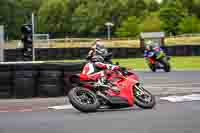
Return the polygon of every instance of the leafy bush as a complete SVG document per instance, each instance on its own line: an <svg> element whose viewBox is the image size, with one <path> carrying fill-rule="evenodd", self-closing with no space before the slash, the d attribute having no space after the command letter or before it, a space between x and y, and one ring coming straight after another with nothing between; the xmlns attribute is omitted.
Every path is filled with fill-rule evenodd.
<svg viewBox="0 0 200 133"><path fill-rule="evenodd" d="M182 6L178 1L173 1L171 2L162 8L161 8L160 12L161 26L164 31L169 34L176 35L179 33L179 28L178 26L182 19L183 18L184 18L186 14L185 11Z"/></svg>
<svg viewBox="0 0 200 133"><path fill-rule="evenodd" d="M122 23L121 27L118 28L116 32L116 36L117 35L121 37L136 37L139 33L139 20L134 16L130 16L132 17L128 17L128 19L122 22Z"/></svg>
<svg viewBox="0 0 200 133"><path fill-rule="evenodd" d="M188 16L184 18L183 18L179 25L179 30L180 28L181 33L195 33L200 32L200 19L196 16Z"/></svg>
<svg viewBox="0 0 200 133"><path fill-rule="evenodd" d="M157 32L161 31L161 22L159 16L158 16L155 14L150 14L150 15L145 17L145 18L140 25L140 31L143 32Z"/></svg>

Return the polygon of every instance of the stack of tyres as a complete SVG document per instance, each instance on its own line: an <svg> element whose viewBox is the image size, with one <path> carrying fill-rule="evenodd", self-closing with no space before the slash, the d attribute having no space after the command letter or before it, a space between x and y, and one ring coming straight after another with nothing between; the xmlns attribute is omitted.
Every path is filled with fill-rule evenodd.
<svg viewBox="0 0 200 133"><path fill-rule="evenodd" d="M68 94L68 93L73 87L72 83L71 82L72 78L75 78L73 77L77 78L79 78L75 75L79 73L77 72L72 72L64 71L64 84L65 82L64 90L66 91L64 91L67 96Z"/></svg>
<svg viewBox="0 0 200 133"><path fill-rule="evenodd" d="M72 77L74 79L75 77L75 80L79 80L79 77L76 76L76 74L79 74L82 70L84 66L86 63L87 62L78 62L76 63L63 63L64 73L64 79L65 85L64 90L65 88L65 94L67 95L69 91L73 88L73 86L71 82Z"/></svg>
<svg viewBox="0 0 200 133"><path fill-rule="evenodd" d="M0 65L0 98L11 98L12 96L12 71L9 65Z"/></svg>
<svg viewBox="0 0 200 133"><path fill-rule="evenodd" d="M38 83L37 92L38 96L43 97L55 97L64 95L64 85L63 74L62 67L60 65L56 64L45 64L41 65L39 74Z"/></svg>
<svg viewBox="0 0 200 133"><path fill-rule="evenodd" d="M38 74L38 71L36 69L36 65L32 64L18 64L20 65L15 65L14 68L13 82L14 88L14 96L17 98L28 98L36 96L36 86Z"/></svg>

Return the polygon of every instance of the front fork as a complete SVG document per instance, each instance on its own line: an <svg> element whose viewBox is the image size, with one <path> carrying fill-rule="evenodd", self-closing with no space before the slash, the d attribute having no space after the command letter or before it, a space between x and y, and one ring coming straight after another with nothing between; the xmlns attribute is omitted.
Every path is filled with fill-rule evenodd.
<svg viewBox="0 0 200 133"><path fill-rule="evenodd" d="M135 90L134 93L135 91L135 96L139 96L144 95L144 93L141 88L141 85L138 83L136 84L135 84L134 88L135 86Z"/></svg>

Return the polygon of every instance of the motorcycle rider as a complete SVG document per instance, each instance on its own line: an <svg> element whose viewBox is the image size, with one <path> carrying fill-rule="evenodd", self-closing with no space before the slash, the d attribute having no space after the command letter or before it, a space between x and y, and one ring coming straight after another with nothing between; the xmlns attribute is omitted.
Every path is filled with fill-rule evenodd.
<svg viewBox="0 0 200 133"><path fill-rule="evenodd" d="M104 58L100 55L97 55L93 56L89 62L84 66L83 70L80 75L80 76L82 80L94 80L94 81L98 79L101 76L103 76L103 74L101 70L103 70L108 69L113 71L116 70L120 70L120 67L116 65L108 64L104 63Z"/></svg>
<svg viewBox="0 0 200 133"><path fill-rule="evenodd" d="M105 70L107 69L113 71L122 69L120 67L116 65L108 64L104 63L104 58L100 55L96 55L94 56L93 56L89 62L84 66L83 70L80 75L80 80L85 81L93 81L95 82L99 80L100 78L105 76L103 71L101 70ZM104 82L106 82L105 80Z"/></svg>
<svg viewBox="0 0 200 133"><path fill-rule="evenodd" d="M146 48L144 52L144 57L147 58L151 52L158 52L158 51L162 53L163 55L164 53L164 52L162 48L160 47L159 46L157 43L148 42ZM158 57L157 57L155 58L160 58Z"/></svg>
<svg viewBox="0 0 200 133"><path fill-rule="evenodd" d="M103 57L106 62L111 63L112 63L110 60L110 59L112 55L112 53L109 53L107 49L106 49L104 45L100 39L96 39L88 54L86 58L87 60L91 60L92 57L96 55L99 55Z"/></svg>

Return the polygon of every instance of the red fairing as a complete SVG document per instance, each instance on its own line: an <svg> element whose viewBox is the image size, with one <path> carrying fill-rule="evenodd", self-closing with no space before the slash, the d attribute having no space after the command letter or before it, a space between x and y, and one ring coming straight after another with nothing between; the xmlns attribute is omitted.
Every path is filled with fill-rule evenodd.
<svg viewBox="0 0 200 133"><path fill-rule="evenodd" d="M120 88L120 93L117 93L110 91L110 96L119 96L124 98L127 99L130 106L133 106L134 102L134 97L133 86L137 83L138 79L138 75L137 77L136 75L132 73L133 74L131 74L128 76L114 82L115 85ZM116 78L118 76L114 74L112 75L111 75L109 80L112 80L112 78Z"/></svg>
<svg viewBox="0 0 200 133"><path fill-rule="evenodd" d="M134 102L134 97L132 96L134 96L132 87L133 87L134 82L129 80L129 79L125 80L124 80L118 83L117 86L120 87L121 91L120 89L120 93L119 96L126 98L128 101L130 106L133 106Z"/></svg>
<svg viewBox="0 0 200 133"><path fill-rule="evenodd" d="M137 81L139 81L140 80L138 75L136 75L133 71L129 71L128 73L128 77L131 79L133 79Z"/></svg>
<svg viewBox="0 0 200 133"><path fill-rule="evenodd" d="M89 72L90 68L89 69L89 64L86 64L83 69L83 70L80 74L80 80L86 81L84 80L89 80L89 76L88 78L87 73Z"/></svg>
<svg viewBox="0 0 200 133"><path fill-rule="evenodd" d="M151 58L149 58L149 62L152 64L155 64L155 59Z"/></svg>
<svg viewBox="0 0 200 133"><path fill-rule="evenodd" d="M89 80L88 76L84 74L81 73L80 76L79 76L81 81L84 81Z"/></svg>
<svg viewBox="0 0 200 133"><path fill-rule="evenodd" d="M88 63L89 64L86 64L83 70L83 71L80 75L80 80L92 80L97 81L100 76L106 76L108 80L114 83L120 90L121 91L117 93L117 92L112 91L112 89L109 90L108 94L111 96L119 96L123 98L127 99L130 106L133 106L134 102L134 96L133 87L137 82L139 79L137 75L130 71L128 73L126 76L122 75L122 72L120 75L120 72L113 70L119 70L120 68L119 66L111 65L100 63L95 64L97 66L107 70L106 72L104 71L95 72L94 69L94 64ZM86 87L89 88L91 87Z"/></svg>

